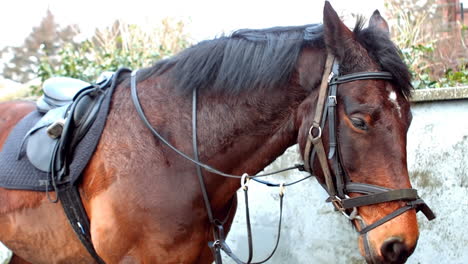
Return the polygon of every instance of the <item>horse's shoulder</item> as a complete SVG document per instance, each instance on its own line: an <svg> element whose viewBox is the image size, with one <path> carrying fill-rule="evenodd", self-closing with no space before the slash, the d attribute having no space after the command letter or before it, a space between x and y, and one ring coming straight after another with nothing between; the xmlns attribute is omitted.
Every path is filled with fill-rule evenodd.
<svg viewBox="0 0 468 264"><path fill-rule="evenodd" d="M45 197L44 193L31 191L15 190L11 190L0 187L0 215L8 214L8 213L30 208L34 208L39 207Z"/></svg>

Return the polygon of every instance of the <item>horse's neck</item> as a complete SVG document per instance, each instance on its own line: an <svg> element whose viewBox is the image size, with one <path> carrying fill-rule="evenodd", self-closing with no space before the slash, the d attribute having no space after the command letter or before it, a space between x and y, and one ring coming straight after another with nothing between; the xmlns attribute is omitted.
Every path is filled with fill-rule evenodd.
<svg viewBox="0 0 468 264"><path fill-rule="evenodd" d="M197 111L198 124L196 128L198 136L197 142L200 161L226 173L241 175L245 173L254 175L273 161L290 146L296 143L298 134L297 109L311 91L309 86L307 90L303 87L316 83L320 78L320 70L312 76L308 74L323 62L317 58L314 65L307 69L307 73L298 72L294 79L288 87L279 87L270 91L253 90L242 92L236 96L219 94L215 95L202 90L198 96ZM192 139L192 96L175 95L170 81L163 76L153 77L137 85L141 103L149 120L162 135L184 153L193 156ZM240 181L225 178L205 171L205 181L211 197L225 197L219 200L213 199L214 207L222 206L228 202L240 185ZM163 150L164 159L171 163L179 164L172 169L181 169L176 174L180 177L189 177L196 180L196 172L193 164L187 160L183 165L179 156L168 150ZM304 60L300 60L298 65L303 68ZM121 100L129 100L124 95ZM139 137L145 135L134 135Z"/></svg>
<svg viewBox="0 0 468 264"><path fill-rule="evenodd" d="M298 108L311 93L311 88L317 86L320 82L322 69L325 59L323 50L304 50L298 62L297 71L292 78L291 82L285 87L278 87L269 91L258 90L248 91L235 96L207 96L202 93L199 97L197 114L199 122L197 129L200 158L204 161L224 171L239 175L246 173L253 175L261 170L273 161L289 147L297 142L298 131L300 124L298 120ZM306 102L311 106L316 102Z"/></svg>
<svg viewBox="0 0 468 264"><path fill-rule="evenodd" d="M265 96L265 93L253 92L244 95L240 95L234 100L223 97L216 98L200 96L198 111L199 124L197 128L200 159L221 171L237 175L245 173L253 175L268 165L296 141L297 129L294 124L295 106L297 99L290 98L278 89ZM240 180L230 180L220 176L205 173L206 182L212 197L223 197L218 200L213 199L214 207L218 201L221 205L239 188Z"/></svg>

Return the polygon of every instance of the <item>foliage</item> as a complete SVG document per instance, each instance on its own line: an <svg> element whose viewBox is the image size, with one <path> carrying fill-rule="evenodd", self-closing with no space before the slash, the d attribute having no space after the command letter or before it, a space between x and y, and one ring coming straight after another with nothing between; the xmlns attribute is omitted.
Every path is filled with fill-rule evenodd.
<svg viewBox="0 0 468 264"><path fill-rule="evenodd" d="M64 44L73 41L73 39L79 32L77 25L71 25L64 27L60 27L55 21L53 14L48 10L45 17L41 21L39 26L33 28L32 31L21 46L15 47L10 46L3 49L0 53L4 58L9 56L3 66L3 77L24 83L36 77L37 68L38 64L42 57L46 56L53 58L59 51ZM54 66L58 64L58 61L50 59L50 64Z"/></svg>
<svg viewBox="0 0 468 264"><path fill-rule="evenodd" d="M433 88L449 86L467 85L468 74L467 76L466 66L468 62L468 54L463 35L465 26L459 24L452 24L447 21L447 8L451 7L447 4L441 4L434 0L386 0L387 15L390 17L389 21L392 26L392 37L401 49L403 58L408 65L413 75L413 85L416 89L423 88Z"/></svg>
<svg viewBox="0 0 468 264"><path fill-rule="evenodd" d="M64 45L59 53L57 59L62 63L58 64L51 63L57 58L49 56L43 56L40 61L37 74L43 80L55 76L67 76L77 78L91 82L95 80L99 74L105 71L114 71L121 67L138 68L149 66L156 61L169 56L188 46L188 38L184 31L184 22L166 18L156 27L150 28L126 23L119 20L115 22L113 26L96 31L94 36L79 43L68 43Z"/></svg>

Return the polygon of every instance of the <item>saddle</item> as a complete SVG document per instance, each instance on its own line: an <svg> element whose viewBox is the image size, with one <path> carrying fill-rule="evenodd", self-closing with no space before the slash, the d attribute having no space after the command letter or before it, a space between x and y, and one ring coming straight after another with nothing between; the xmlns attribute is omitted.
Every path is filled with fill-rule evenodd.
<svg viewBox="0 0 468 264"><path fill-rule="evenodd" d="M0 187L8 189L44 191L51 202L60 201L71 226L80 240L98 264L104 264L102 260L97 254L91 241L89 220L83 206L78 188L78 181L93 154L104 128L109 111L112 94L118 84L118 78L131 72L128 68L121 68L113 74L106 73L95 84L91 84L70 78L54 78L46 82L43 88L44 94L37 103L38 111L33 111L19 122L13 129L6 140L0 153ZM50 185L56 193L54 200L49 195Z"/></svg>
<svg viewBox="0 0 468 264"><path fill-rule="evenodd" d="M39 98L37 102L37 110L44 115L27 133L23 140L22 145L26 145L26 154L32 165L41 171L54 174L59 172L55 180L59 182L63 180L61 175L67 175L69 161L76 145L82 139L93 123L101 106L105 94L105 90L109 84L112 78L112 74L107 73L99 78L97 84L92 84L76 79L65 77L56 77L49 79L44 82L43 89L44 95Z"/></svg>

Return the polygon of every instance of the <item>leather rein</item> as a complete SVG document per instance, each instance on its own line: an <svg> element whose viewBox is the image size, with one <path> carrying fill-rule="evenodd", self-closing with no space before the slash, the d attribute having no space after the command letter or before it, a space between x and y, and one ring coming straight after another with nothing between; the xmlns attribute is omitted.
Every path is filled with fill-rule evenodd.
<svg viewBox="0 0 468 264"><path fill-rule="evenodd" d="M360 234L362 235L411 209L416 209L417 212L422 211L428 220L433 220L435 215L425 202L419 197L416 189L409 188L396 190L380 186L362 183L353 183L343 168L340 158L337 140L336 118L337 90L339 84L361 80L392 80L393 78L389 72L360 72L339 76L339 65L335 60L333 55L328 54L320 88L318 100L312 126L310 127L304 152L304 164L305 170L313 174L313 168L314 156L317 156L325 179L325 185L322 185L328 193L329 197L327 201L332 202L335 208L350 220L359 220L361 227ZM358 214L357 207L383 203L392 201L406 201L406 205L398 209L369 225L365 224ZM329 140L329 147L328 156L325 150L322 138L322 129L325 125L328 116ZM348 193L359 193L361 196L350 198ZM329 159L333 165L331 170L328 161Z"/></svg>
<svg viewBox="0 0 468 264"><path fill-rule="evenodd" d="M156 138L160 140L168 147L182 157L195 164L198 178L208 218L212 226L214 241L209 242L208 245L212 251L216 264L222 264L221 250L238 264L243 264L247 263L256 264L260 264L266 262L274 255L279 243L281 230L283 201L285 187L298 183L308 178L313 177L313 175L309 175L299 180L287 183L275 184L257 178L269 176L290 170L297 169L304 172L304 166L300 164L268 173L258 174L250 177L246 172L241 176L225 173L199 161L198 155L197 132L197 90L193 90L192 103L192 139L194 155L193 158L182 152L175 147L157 132L150 123L145 114L139 101L137 90L136 80L137 70L131 73L131 97L137 112L144 124ZM212 173L225 177L232 178L237 178L241 180L241 186L244 193L247 235L249 252L247 261L243 262L234 254L225 241L226 238L224 229L224 225L229 217L235 199L231 200L231 204L226 216L223 220L219 220L214 216L201 168ZM276 243L271 253L264 260L257 262L252 262L253 254L253 241L251 229L248 199L248 184L251 179L271 187L280 187L279 196L280 204L278 225Z"/></svg>
<svg viewBox="0 0 468 264"><path fill-rule="evenodd" d="M280 187L279 195L280 199L279 219L276 244L268 257L261 261L253 264L259 264L268 261L274 254L279 244L281 229L284 188L302 181L313 176L313 165L314 156L317 155L324 175L326 184L325 188L329 195L329 201L344 215L350 220L359 220L362 227L359 233L364 234L384 223L411 209L421 210L429 220L436 218L432 211L418 195L416 189L406 189L394 190L379 186L361 183L353 183L343 170L339 159L335 125L336 113L336 98L337 88L339 84L352 81L372 79L391 80L393 76L387 72L364 72L338 76L338 64L334 62L334 57L329 54L327 60L320 88L318 101L313 124L309 131L304 156L304 165L297 165L276 171L252 176L245 174L241 176L225 173L199 161L198 155L197 132L197 90L194 89L192 99L192 128L193 158L181 152L157 132L148 120L140 104L137 92L136 75L138 71L133 71L131 75L131 97L137 112L144 124L154 136L179 155L196 165L196 169L208 217L213 229L214 241L208 243L217 264L222 264L221 249L238 264L251 263L253 249L248 200L248 183L250 179L271 187ZM245 198L247 235L249 252L247 261L243 262L232 252L225 240L224 225L230 214L233 201L225 219L221 221L214 216L203 176L202 168L206 171L226 177L240 179ZM397 200L407 201L406 205L370 225L366 226L357 213L357 207L393 201ZM312 174L301 179L288 183L277 184L258 179L267 176L294 169L310 172ZM328 115L329 120L330 146L329 154L326 155L321 136ZM350 198L346 195L351 192L364 194L362 196ZM333 178L328 163L327 159L332 161L335 178ZM325 112L325 103L329 109Z"/></svg>

